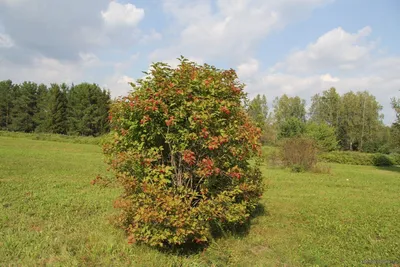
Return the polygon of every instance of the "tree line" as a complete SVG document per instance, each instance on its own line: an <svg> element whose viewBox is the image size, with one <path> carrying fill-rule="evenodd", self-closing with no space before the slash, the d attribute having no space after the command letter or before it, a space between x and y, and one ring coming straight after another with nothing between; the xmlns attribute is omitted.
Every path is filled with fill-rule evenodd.
<svg viewBox="0 0 400 267"><path fill-rule="evenodd" d="M109 131L108 115L110 102L111 100L109 91L102 89L96 84L83 83L69 86L65 83L59 84L54 83L49 86L26 81L20 84L16 84L9 80L0 81L0 129L3 130L25 132L36 132L92 136L98 136Z"/></svg>
<svg viewBox="0 0 400 267"><path fill-rule="evenodd" d="M359 92L350 91L340 96L334 87L312 96L310 108L306 110L306 101L297 96L293 97L283 95L274 99L272 111L268 108L266 95L258 95L245 104L249 115L253 120L263 131L262 140L263 144L274 144L281 139L299 136L307 136L316 140L322 150L331 151L336 149L388 153L400 150L400 99L392 99L392 106L396 113L396 120L390 127L383 124L382 107L373 95L367 91ZM0 81L0 129L9 131L32 132L38 132L89 136L99 136L109 131L108 113L111 100L110 92L101 88L97 84L83 83L75 85L59 84L54 83L49 86L26 81L18 85L9 80Z"/></svg>
<svg viewBox="0 0 400 267"><path fill-rule="evenodd" d="M281 139L299 136L307 136L316 140L322 150L331 151L336 149L387 153L400 151L400 99L392 99L392 105L397 115L396 121L390 126L386 126L383 122L382 107L373 95L367 91L359 92L351 91L341 95L333 87L311 97L310 109L306 110L306 101L297 96L291 97L284 95L273 100L273 110L269 110L266 97L262 95L258 95L246 104L249 114L258 126L263 129L262 143L274 144Z"/></svg>

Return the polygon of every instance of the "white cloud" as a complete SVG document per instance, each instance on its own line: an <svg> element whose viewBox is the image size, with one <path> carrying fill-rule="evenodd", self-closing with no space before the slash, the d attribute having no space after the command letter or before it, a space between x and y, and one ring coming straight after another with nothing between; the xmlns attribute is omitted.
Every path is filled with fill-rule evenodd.
<svg viewBox="0 0 400 267"><path fill-rule="evenodd" d="M0 4L3 4L11 6L15 6L20 5L28 1L29 0L0 0Z"/></svg>
<svg viewBox="0 0 400 267"><path fill-rule="evenodd" d="M164 60L161 61L167 64L172 68L177 68L180 63L180 61L176 58L172 58ZM203 64L204 62L205 61L201 58L193 57L188 57L186 58L190 61L196 62L198 64Z"/></svg>
<svg viewBox="0 0 400 267"><path fill-rule="evenodd" d="M333 82L331 83L339 82L340 80L339 78L335 77L333 77L329 74L325 74L320 76L321 81L326 82Z"/></svg>
<svg viewBox="0 0 400 267"><path fill-rule="evenodd" d="M257 73L259 69L259 63L256 59L252 58L241 64L237 67L237 73L240 79L241 78L248 78Z"/></svg>
<svg viewBox="0 0 400 267"><path fill-rule="evenodd" d="M148 34L146 34L141 38L140 43L145 44L149 43L153 41L157 41L162 39L162 34L153 29L152 29L150 33Z"/></svg>
<svg viewBox="0 0 400 267"><path fill-rule="evenodd" d="M145 14L144 9L138 8L134 5L130 4L121 4L115 1L111 1L108 6L107 11L101 11L101 15L106 24L112 26L135 26L143 19Z"/></svg>
<svg viewBox="0 0 400 267"><path fill-rule="evenodd" d="M167 15L172 16L177 26L173 28L180 30L178 38L179 42L169 47L157 50L152 55L151 60L163 59L183 54L184 55L216 60L221 58L229 60L231 64L236 64L242 62L248 58L253 56L255 46L268 35L271 31L282 28L291 21L300 19L309 15L313 9L324 4L332 2L329 0L297 0L299 1L287 0L276 1L268 0L218 0L215 8L210 1L204 0L189 1L179 0L164 0L164 9Z"/></svg>
<svg viewBox="0 0 400 267"><path fill-rule="evenodd" d="M116 73L114 75L107 77L106 78L103 85L105 88L109 89L112 97L117 97L125 95L132 89L131 85L128 83L134 83L135 79L129 76Z"/></svg>
<svg viewBox="0 0 400 267"><path fill-rule="evenodd" d="M0 79L10 79L17 83L27 80L46 84L56 82L78 83L84 81L102 84L110 80L116 85L116 92L125 93L130 86L120 78L130 71L139 54L132 51L132 47L142 39L153 40L159 37L156 31L143 32L137 25L144 17L144 10L131 4L122 4L105 0L75 0L65 1L43 0L0 0ZM112 79L106 76L111 71ZM102 56L101 60L98 55Z"/></svg>
<svg viewBox="0 0 400 267"><path fill-rule="evenodd" d="M124 75L125 76L120 77L118 81L117 82L117 83L122 84L127 84L135 82L136 81L132 78L128 76Z"/></svg>
<svg viewBox="0 0 400 267"><path fill-rule="evenodd" d="M79 55L81 59L83 64L86 66L95 66L100 63L100 60L95 54L91 53L86 53L80 52Z"/></svg>
<svg viewBox="0 0 400 267"><path fill-rule="evenodd" d="M127 56L127 59L123 61L113 64L114 66L115 71L118 73L124 72L130 69L133 65L138 59L140 55L139 53L136 53L129 56Z"/></svg>
<svg viewBox="0 0 400 267"><path fill-rule="evenodd" d="M350 70L358 67L369 58L371 50L374 48L374 42L366 40L372 30L368 26L361 29L356 33L348 33L340 27L332 30L326 33L317 39L316 42L309 44L305 49L293 53L288 56L284 62L281 62L274 66L275 69L284 69L290 72L299 72L306 73L310 71L314 71L321 70L325 68L338 68L344 70Z"/></svg>
<svg viewBox="0 0 400 267"><path fill-rule="evenodd" d="M0 34L0 48L10 48L14 46L14 42L9 35L1 33Z"/></svg>
<svg viewBox="0 0 400 267"><path fill-rule="evenodd" d="M14 82L19 83L25 81L30 81L47 84L54 83L64 82L68 83L83 79L83 70L80 64L76 64L71 62L62 62L56 59L42 56L34 57L31 65L22 65L7 61L1 63L0 66L1 79L10 79Z"/></svg>

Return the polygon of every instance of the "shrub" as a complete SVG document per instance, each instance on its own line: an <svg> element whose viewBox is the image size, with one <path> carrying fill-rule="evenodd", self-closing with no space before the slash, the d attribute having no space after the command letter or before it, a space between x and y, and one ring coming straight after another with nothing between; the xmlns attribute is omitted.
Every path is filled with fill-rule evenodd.
<svg viewBox="0 0 400 267"><path fill-rule="evenodd" d="M287 167L291 168L292 171L296 172L300 172L310 170L314 167L317 162L317 151L316 144L314 140L302 137L295 137L297 138L292 138L284 140L281 148L283 164Z"/></svg>
<svg viewBox="0 0 400 267"><path fill-rule="evenodd" d="M347 151L333 151L335 152L324 153L319 156L320 161L335 163L355 165L383 166L390 166L396 164L397 161L396 154L388 155L377 153L374 154L370 153L353 152Z"/></svg>
<svg viewBox="0 0 400 267"><path fill-rule="evenodd" d="M223 225L241 224L245 223L256 206L262 193L261 173L257 164L250 165L249 159L261 152L259 141L261 131L252 124L241 103L245 101L244 85L240 83L234 70L220 70L206 64L201 66L181 58L179 67L174 69L163 63L154 63L147 77L132 85L134 90L126 97L122 97L111 106L110 119L112 131L110 140L104 144L104 151L109 165L115 171L117 180L124 186L124 192L115 203L115 207L122 209L118 222L128 233L130 242L141 242L154 246L172 246L190 243L206 243L210 238L211 226L216 224Z"/></svg>
<svg viewBox="0 0 400 267"><path fill-rule="evenodd" d="M366 142L363 146L363 152L370 153L376 153L389 154L391 150L391 148L390 144L386 143L382 143L381 141L368 141L370 142Z"/></svg>
<svg viewBox="0 0 400 267"><path fill-rule="evenodd" d="M393 153L391 154L390 155L390 156L392 159L395 165L400 165L400 153Z"/></svg>
<svg viewBox="0 0 400 267"><path fill-rule="evenodd" d="M388 156L384 154L376 153L378 154L374 154L373 159L374 165L377 166L390 166L394 165L394 161Z"/></svg>
<svg viewBox="0 0 400 267"><path fill-rule="evenodd" d="M374 154L363 153L359 152L343 151L332 151L334 152L325 153L321 154L319 158L320 158L321 161L327 162L344 164L357 165L374 165L373 156Z"/></svg>
<svg viewBox="0 0 400 267"><path fill-rule="evenodd" d="M335 128L325 123L319 123L311 122L306 125L306 129L305 136L315 140L320 151L332 151L337 149L338 147L338 142L336 137Z"/></svg>

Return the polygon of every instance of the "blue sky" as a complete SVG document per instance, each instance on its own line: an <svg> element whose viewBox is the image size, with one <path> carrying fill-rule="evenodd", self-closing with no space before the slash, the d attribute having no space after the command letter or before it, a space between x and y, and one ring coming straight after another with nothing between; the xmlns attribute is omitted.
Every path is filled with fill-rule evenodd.
<svg viewBox="0 0 400 267"><path fill-rule="evenodd" d="M369 0L213 0L84 0L57 1L51 0L0 0L0 79L11 79L16 82L27 80L46 83L57 82L94 82L109 89L114 96L127 94L130 88L127 83L143 76L141 72L147 70L151 62L164 61L172 65L177 63L176 58L182 55L200 63L209 63L221 68L233 68L237 70L240 79L246 83L250 98L257 94L265 94L271 103L275 97L284 94L301 96L309 103L312 95L334 86L341 94L348 91L369 90L382 105L386 123L390 124L394 119L394 113L390 107L390 97L400 97L400 36L397 31L400 26L400 1L390 0L373 1Z"/></svg>

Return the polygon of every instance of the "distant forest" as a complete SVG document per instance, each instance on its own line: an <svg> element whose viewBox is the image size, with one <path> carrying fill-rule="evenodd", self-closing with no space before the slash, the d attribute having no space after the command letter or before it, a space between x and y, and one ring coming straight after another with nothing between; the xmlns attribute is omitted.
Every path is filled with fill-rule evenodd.
<svg viewBox="0 0 400 267"><path fill-rule="evenodd" d="M65 83L59 84L54 83L49 86L32 82L24 82L20 84L15 84L10 80L0 81L0 129L9 131L30 132L37 132L91 136L99 136L109 131L108 114L111 99L108 91L102 89L96 84L83 83L69 86Z"/></svg>
<svg viewBox="0 0 400 267"><path fill-rule="evenodd" d="M253 121L263 130L262 143L273 145L282 139L298 136L305 136L315 139L322 150L329 151L340 149L370 152L390 153L400 151L400 99L392 99L392 106L397 115L396 121L390 126L386 126L383 122L382 107L373 95L366 91L360 92L348 92L342 95L338 94L335 87L312 96L310 109L306 110L306 101L297 96L291 97L284 95L274 99L272 111L268 108L266 95L258 95L244 105ZM32 82L24 82L20 84L15 84L10 80L0 81L0 129L10 131L52 133L61 134L91 136L99 136L109 131L108 114L111 102L110 92L101 88L96 84L83 83L75 85L59 84L54 83L49 86Z"/></svg>
<svg viewBox="0 0 400 267"><path fill-rule="evenodd" d="M383 122L382 106L368 91L356 92L352 91L339 95L334 87L312 96L310 108L306 111L306 101L297 96L292 98L286 95L274 99L272 112L268 109L266 96L258 95L247 104L248 113L263 131L262 143L275 144L281 139L299 136L305 136L316 140L321 150L329 151L336 150L350 150L377 153L389 153L400 152L400 99L391 99L392 107L397 114L396 121L390 126L386 126Z"/></svg>

